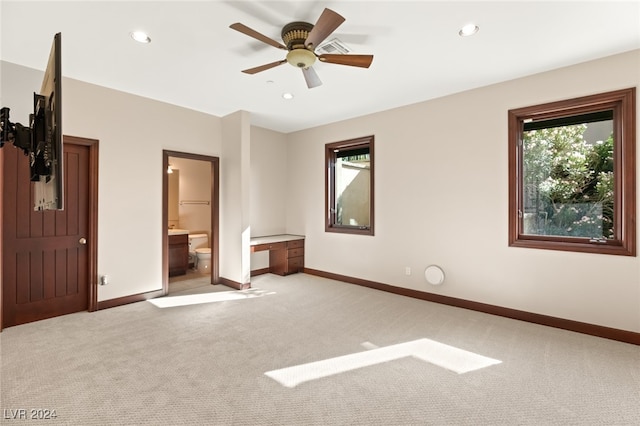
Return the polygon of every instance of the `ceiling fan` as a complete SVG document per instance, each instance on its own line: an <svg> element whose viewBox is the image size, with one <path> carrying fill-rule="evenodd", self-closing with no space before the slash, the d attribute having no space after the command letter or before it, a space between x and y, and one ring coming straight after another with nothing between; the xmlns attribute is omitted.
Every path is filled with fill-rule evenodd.
<svg viewBox="0 0 640 426"><path fill-rule="evenodd" d="M371 65L374 55L326 54L316 54L314 49L345 21L344 17L332 10L325 8L315 25L305 22L298 21L287 24L282 28L281 34L284 45L240 23L231 24L230 28L277 48L288 51L285 59L241 71L248 74L253 74L267 70L287 62L293 66L301 69L308 87L313 88L321 85L322 83L312 66L317 59L322 62L367 68Z"/></svg>

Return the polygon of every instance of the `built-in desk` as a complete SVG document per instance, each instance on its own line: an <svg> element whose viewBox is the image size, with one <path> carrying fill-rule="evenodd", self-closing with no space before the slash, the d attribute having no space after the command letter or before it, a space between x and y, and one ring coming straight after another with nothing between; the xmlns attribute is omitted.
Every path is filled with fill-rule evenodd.
<svg viewBox="0 0 640 426"><path fill-rule="evenodd" d="M251 252L269 251L269 272L280 275L286 275L302 271L304 267L304 236L287 234L256 237L250 239Z"/></svg>

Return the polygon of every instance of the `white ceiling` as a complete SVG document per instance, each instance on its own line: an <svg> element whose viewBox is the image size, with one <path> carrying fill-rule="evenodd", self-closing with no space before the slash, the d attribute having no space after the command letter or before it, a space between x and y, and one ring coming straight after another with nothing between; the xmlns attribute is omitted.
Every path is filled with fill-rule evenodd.
<svg viewBox="0 0 640 426"><path fill-rule="evenodd" d="M64 76L209 113L221 117L239 110L250 111L252 124L286 133L401 106L634 49L640 48L640 1L500 1L409 1L157 1L68 1L2 1L0 5L0 59L36 69L44 69L55 32L62 32L62 67ZM308 90L301 72L287 64L250 76L239 71L283 59L286 53L229 28L231 23L240 22L279 42L282 25L299 20L315 23L326 6L347 18L333 34L356 53L375 55L370 69L322 63L313 65L324 85ZM140 29L148 32L153 41L147 45L136 43L128 36L131 31ZM458 35L460 27L472 21L481 28L475 36L463 38ZM280 95L290 91L296 98L287 102Z"/></svg>

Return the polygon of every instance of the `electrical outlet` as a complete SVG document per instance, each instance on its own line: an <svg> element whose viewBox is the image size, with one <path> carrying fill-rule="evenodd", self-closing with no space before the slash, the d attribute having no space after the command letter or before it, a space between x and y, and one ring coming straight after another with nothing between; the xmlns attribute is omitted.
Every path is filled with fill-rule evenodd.
<svg viewBox="0 0 640 426"><path fill-rule="evenodd" d="M405 266L405 274L406 276L410 276L411 274L411 267L407 266L406 268Z"/></svg>

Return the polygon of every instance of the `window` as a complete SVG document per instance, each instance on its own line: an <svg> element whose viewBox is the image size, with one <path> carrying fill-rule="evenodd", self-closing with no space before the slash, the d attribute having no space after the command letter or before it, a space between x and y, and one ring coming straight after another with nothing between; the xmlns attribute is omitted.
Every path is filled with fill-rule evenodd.
<svg viewBox="0 0 640 426"><path fill-rule="evenodd" d="M325 180L326 184L325 197L325 231L330 232L336 232L369 235L374 235L374 136L368 136L361 138L326 144L325 148L326 172Z"/></svg>
<svg viewBox="0 0 640 426"><path fill-rule="evenodd" d="M636 256L635 214L636 205L635 192L635 88L513 110L509 110L509 246Z"/></svg>

